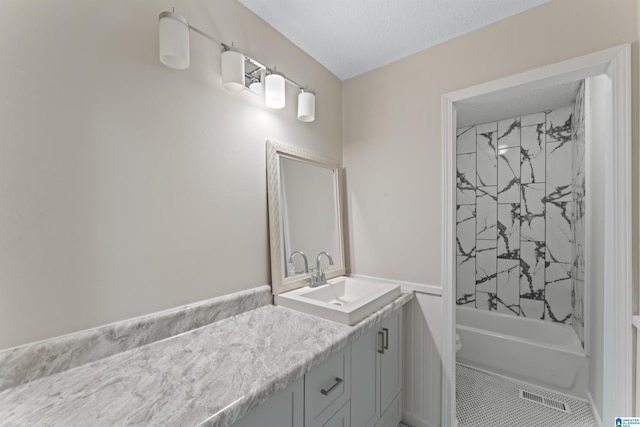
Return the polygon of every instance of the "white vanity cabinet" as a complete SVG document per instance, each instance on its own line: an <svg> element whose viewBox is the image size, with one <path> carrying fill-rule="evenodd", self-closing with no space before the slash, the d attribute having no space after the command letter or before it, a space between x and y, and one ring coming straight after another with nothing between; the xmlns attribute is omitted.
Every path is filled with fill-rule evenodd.
<svg viewBox="0 0 640 427"><path fill-rule="evenodd" d="M340 351L330 357L305 375L236 422L232 427L396 427L401 420L402 406L401 398L402 384L402 308L378 323Z"/></svg>
<svg viewBox="0 0 640 427"><path fill-rule="evenodd" d="M402 310L398 310L383 320L352 343L352 352L351 385L352 389L351 404L351 427L396 427L401 419L402 361Z"/></svg>
<svg viewBox="0 0 640 427"><path fill-rule="evenodd" d="M350 408L349 401L351 393L350 385L351 379L351 344L347 347L333 355L299 379L281 391L234 423L234 427L350 427Z"/></svg>

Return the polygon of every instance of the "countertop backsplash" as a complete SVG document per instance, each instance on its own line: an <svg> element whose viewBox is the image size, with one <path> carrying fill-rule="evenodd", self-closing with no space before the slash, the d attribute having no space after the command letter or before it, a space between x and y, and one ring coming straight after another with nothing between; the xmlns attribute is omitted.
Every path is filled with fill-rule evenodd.
<svg viewBox="0 0 640 427"><path fill-rule="evenodd" d="M270 304L272 300L271 289L267 284L256 288L227 295L95 328L0 351L0 391L14 387L104 358L161 340Z"/></svg>

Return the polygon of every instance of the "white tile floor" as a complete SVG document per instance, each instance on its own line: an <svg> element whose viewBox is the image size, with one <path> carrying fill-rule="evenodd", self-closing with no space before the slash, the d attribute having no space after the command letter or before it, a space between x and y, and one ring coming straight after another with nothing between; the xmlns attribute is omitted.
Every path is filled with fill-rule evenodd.
<svg viewBox="0 0 640 427"><path fill-rule="evenodd" d="M597 427L587 402L575 399L566 395L554 393L525 383L490 374L461 364L457 364L456 373L456 414L460 427L539 427L543 426L566 427ZM519 398L519 389L523 389L565 403L570 407L571 415L524 400Z"/></svg>

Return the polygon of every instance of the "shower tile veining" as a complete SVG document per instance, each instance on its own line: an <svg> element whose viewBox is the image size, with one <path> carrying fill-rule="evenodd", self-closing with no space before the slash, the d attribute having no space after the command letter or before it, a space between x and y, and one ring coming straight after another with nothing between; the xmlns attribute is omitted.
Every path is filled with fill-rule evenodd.
<svg viewBox="0 0 640 427"><path fill-rule="evenodd" d="M461 364L456 364L456 414L459 427L534 427L547 426L570 427L584 427L597 426L587 402L579 400L563 394L556 393L530 385L526 383L487 373ZM563 403L569 407L570 414L522 399L519 392L521 389L554 401Z"/></svg>
<svg viewBox="0 0 640 427"><path fill-rule="evenodd" d="M456 203L457 282L456 304L477 309L571 325L584 345L584 261L585 141L584 82L580 82L574 104L536 113L461 128L456 131L457 182Z"/></svg>

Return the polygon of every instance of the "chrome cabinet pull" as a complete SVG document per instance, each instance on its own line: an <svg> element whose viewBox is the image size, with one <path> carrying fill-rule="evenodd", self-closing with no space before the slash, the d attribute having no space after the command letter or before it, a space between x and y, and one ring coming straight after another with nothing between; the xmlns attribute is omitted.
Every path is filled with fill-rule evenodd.
<svg viewBox="0 0 640 427"><path fill-rule="evenodd" d="M383 328L385 338L384 349L389 349L389 331L387 328Z"/></svg>
<svg viewBox="0 0 640 427"><path fill-rule="evenodd" d="M335 379L336 383L327 390L323 389L321 389L321 393L326 396L327 396L339 386L343 381L343 379L336 377Z"/></svg>
<svg viewBox="0 0 640 427"><path fill-rule="evenodd" d="M382 331L378 331L378 335L379 335L381 339L380 343L380 347L378 350L378 351L380 354L384 354L385 347L384 344L384 332Z"/></svg>

